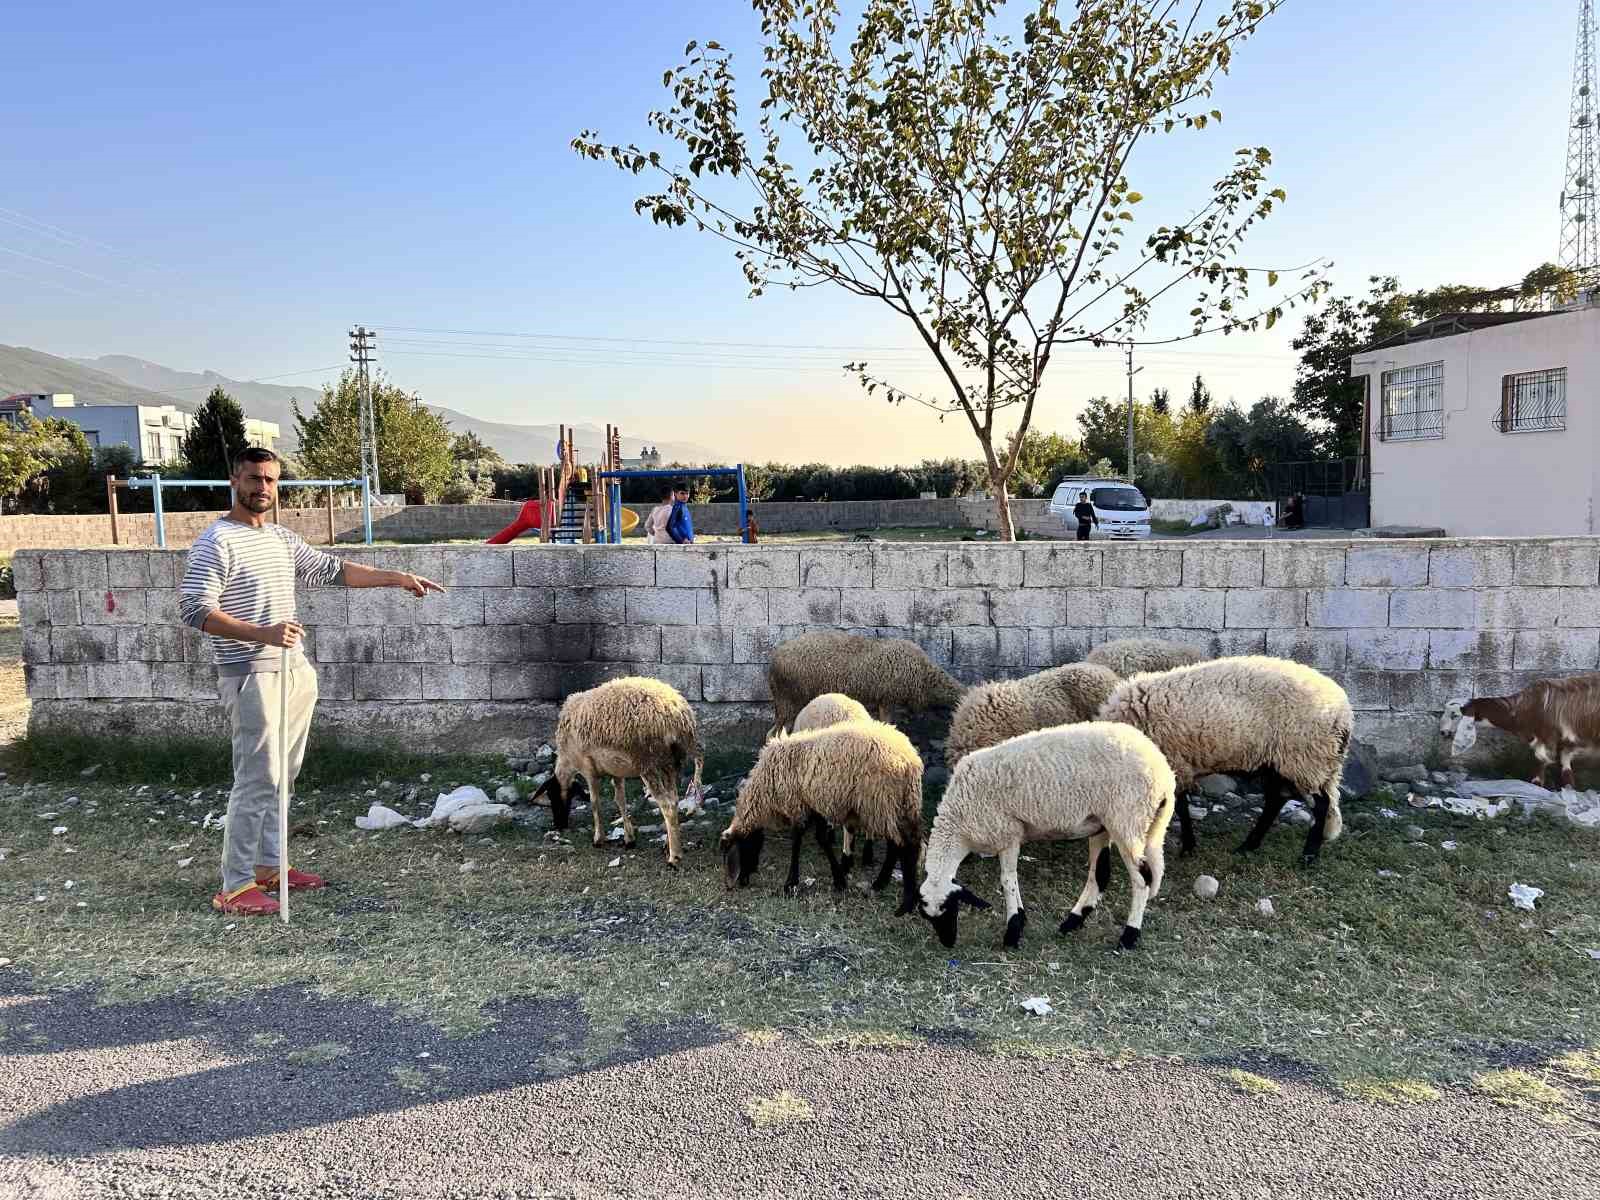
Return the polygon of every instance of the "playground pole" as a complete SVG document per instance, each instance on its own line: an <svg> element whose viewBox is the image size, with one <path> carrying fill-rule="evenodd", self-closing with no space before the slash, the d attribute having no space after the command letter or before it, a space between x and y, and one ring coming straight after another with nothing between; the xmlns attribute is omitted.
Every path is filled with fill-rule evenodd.
<svg viewBox="0 0 1600 1200"><path fill-rule="evenodd" d="M371 500L371 478L364 474L362 478L362 491L363 523L365 544L370 546L373 542Z"/></svg>
<svg viewBox="0 0 1600 1200"><path fill-rule="evenodd" d="M113 545L120 545L118 515L117 488L116 476L112 474L107 474L106 481L108 507Z"/></svg>
<svg viewBox="0 0 1600 1200"><path fill-rule="evenodd" d="M737 486L739 509L739 530L742 541L748 542L752 540L750 535L748 497L746 482L743 464L738 464L737 469Z"/></svg>
<svg viewBox="0 0 1600 1200"><path fill-rule="evenodd" d="M164 549L166 545L161 477L159 473L152 473L153 506L157 547Z"/></svg>

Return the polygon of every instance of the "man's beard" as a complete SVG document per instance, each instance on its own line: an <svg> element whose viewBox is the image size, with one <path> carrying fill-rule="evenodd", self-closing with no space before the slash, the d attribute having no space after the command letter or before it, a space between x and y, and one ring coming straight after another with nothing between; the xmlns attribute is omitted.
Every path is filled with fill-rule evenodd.
<svg viewBox="0 0 1600 1200"><path fill-rule="evenodd" d="M243 506L255 513L263 513L270 510L273 506L273 501L270 497L262 496L241 496L240 501Z"/></svg>

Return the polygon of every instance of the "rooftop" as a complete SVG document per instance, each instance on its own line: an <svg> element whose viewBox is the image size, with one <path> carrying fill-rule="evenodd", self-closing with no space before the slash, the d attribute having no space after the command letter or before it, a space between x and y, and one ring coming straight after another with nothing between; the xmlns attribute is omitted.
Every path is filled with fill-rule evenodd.
<svg viewBox="0 0 1600 1200"><path fill-rule="evenodd" d="M1458 335L1506 324L1557 315L1564 310L1547 311L1468 313L1448 313L1437 316L1384 339L1361 348L1357 353L1361 354L1411 343Z"/></svg>

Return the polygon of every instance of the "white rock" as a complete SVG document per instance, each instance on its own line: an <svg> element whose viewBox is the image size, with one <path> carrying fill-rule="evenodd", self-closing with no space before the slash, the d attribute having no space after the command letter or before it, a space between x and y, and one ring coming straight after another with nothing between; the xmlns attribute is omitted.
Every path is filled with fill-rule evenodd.
<svg viewBox="0 0 1600 1200"><path fill-rule="evenodd" d="M520 793L514 785L506 784L497 789L495 795L495 802L504 805L512 805L518 803L520 799Z"/></svg>
<svg viewBox="0 0 1600 1200"><path fill-rule="evenodd" d="M51 831L52 836L62 836L68 834L68 827L63 825L53 827Z"/></svg>
<svg viewBox="0 0 1600 1200"><path fill-rule="evenodd" d="M42 812L36 814L36 818L42 820L53 820L61 814L56 811L48 811Z"/></svg>
<svg viewBox="0 0 1600 1200"><path fill-rule="evenodd" d="M64 882L64 890L72 890L75 886L75 881L69 879Z"/></svg>
<svg viewBox="0 0 1600 1200"><path fill-rule="evenodd" d="M1237 790L1238 786L1237 781L1227 775L1219 774L1209 774L1200 777L1196 780L1196 784L1203 793L1210 797L1219 798Z"/></svg>
<svg viewBox="0 0 1600 1200"><path fill-rule="evenodd" d="M619 856L609 861L607 865L608 868L619 868L622 862L622 858Z"/></svg>
<svg viewBox="0 0 1600 1200"><path fill-rule="evenodd" d="M551 745L543 744L537 752L536 757L541 760L547 760L554 757L554 751Z"/></svg>
<svg viewBox="0 0 1600 1200"><path fill-rule="evenodd" d="M1397 872L1387 869L1378 869L1376 873L1378 878L1388 879L1397 877Z"/></svg>
<svg viewBox="0 0 1600 1200"><path fill-rule="evenodd" d="M1455 841L1451 840L1447 840L1440 843L1442 849L1446 851L1453 851L1457 849L1459 844Z"/></svg>
<svg viewBox="0 0 1600 1200"><path fill-rule="evenodd" d="M476 871L476 864L475 860L465 860L458 868L458 872L464 874Z"/></svg>
<svg viewBox="0 0 1600 1200"><path fill-rule="evenodd" d="M1387 808L1379 808L1379 814L1382 818L1391 820L1398 819L1400 814L1395 810Z"/></svg>
<svg viewBox="0 0 1600 1200"><path fill-rule="evenodd" d="M1508 895L1514 906L1520 909L1531 911L1535 910L1535 902L1545 894L1543 889L1514 882L1508 890Z"/></svg>
<svg viewBox="0 0 1600 1200"><path fill-rule="evenodd" d="M1197 807L1190 805L1188 810L1191 818L1195 820L1202 820L1209 815L1211 809L1204 807Z"/></svg>
<svg viewBox="0 0 1600 1200"><path fill-rule="evenodd" d="M1054 1011L1053 1007L1046 996L1037 996L1024 999L1019 1004L1025 1010L1041 1017L1047 1016Z"/></svg>
<svg viewBox="0 0 1600 1200"><path fill-rule="evenodd" d="M431 774L427 773L419 774L419 782L425 784L430 783L432 778Z"/></svg>
<svg viewBox="0 0 1600 1200"><path fill-rule="evenodd" d="M1218 881L1214 876L1207 874L1202 874L1195 879L1193 886L1193 893L1202 900L1210 900L1217 896L1220 886Z"/></svg>
<svg viewBox="0 0 1600 1200"><path fill-rule="evenodd" d="M1275 909L1271 900L1267 898L1261 898L1257 903L1256 907L1258 912L1265 917L1271 917L1275 915Z"/></svg>
<svg viewBox="0 0 1600 1200"><path fill-rule="evenodd" d="M0 969L11 965L12 961L10 958L0 958Z"/></svg>
<svg viewBox="0 0 1600 1200"><path fill-rule="evenodd" d="M181 869L189 867L194 861L194 855L178 860L176 865Z"/></svg>
<svg viewBox="0 0 1600 1200"><path fill-rule="evenodd" d="M1425 838L1426 832L1422 827L1414 824L1407 826L1404 832L1406 838L1411 841L1419 841Z"/></svg>

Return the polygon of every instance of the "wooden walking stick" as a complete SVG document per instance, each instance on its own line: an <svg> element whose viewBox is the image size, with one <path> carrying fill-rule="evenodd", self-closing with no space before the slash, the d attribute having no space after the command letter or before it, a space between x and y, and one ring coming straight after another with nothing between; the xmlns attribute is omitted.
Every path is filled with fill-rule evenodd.
<svg viewBox="0 0 1600 1200"><path fill-rule="evenodd" d="M289 923L289 824L288 820L289 808L288 733L287 726L289 665L287 647L280 659L280 667L278 743L280 758L280 775L278 783L278 826L280 846L278 872L280 914L284 923Z"/></svg>

